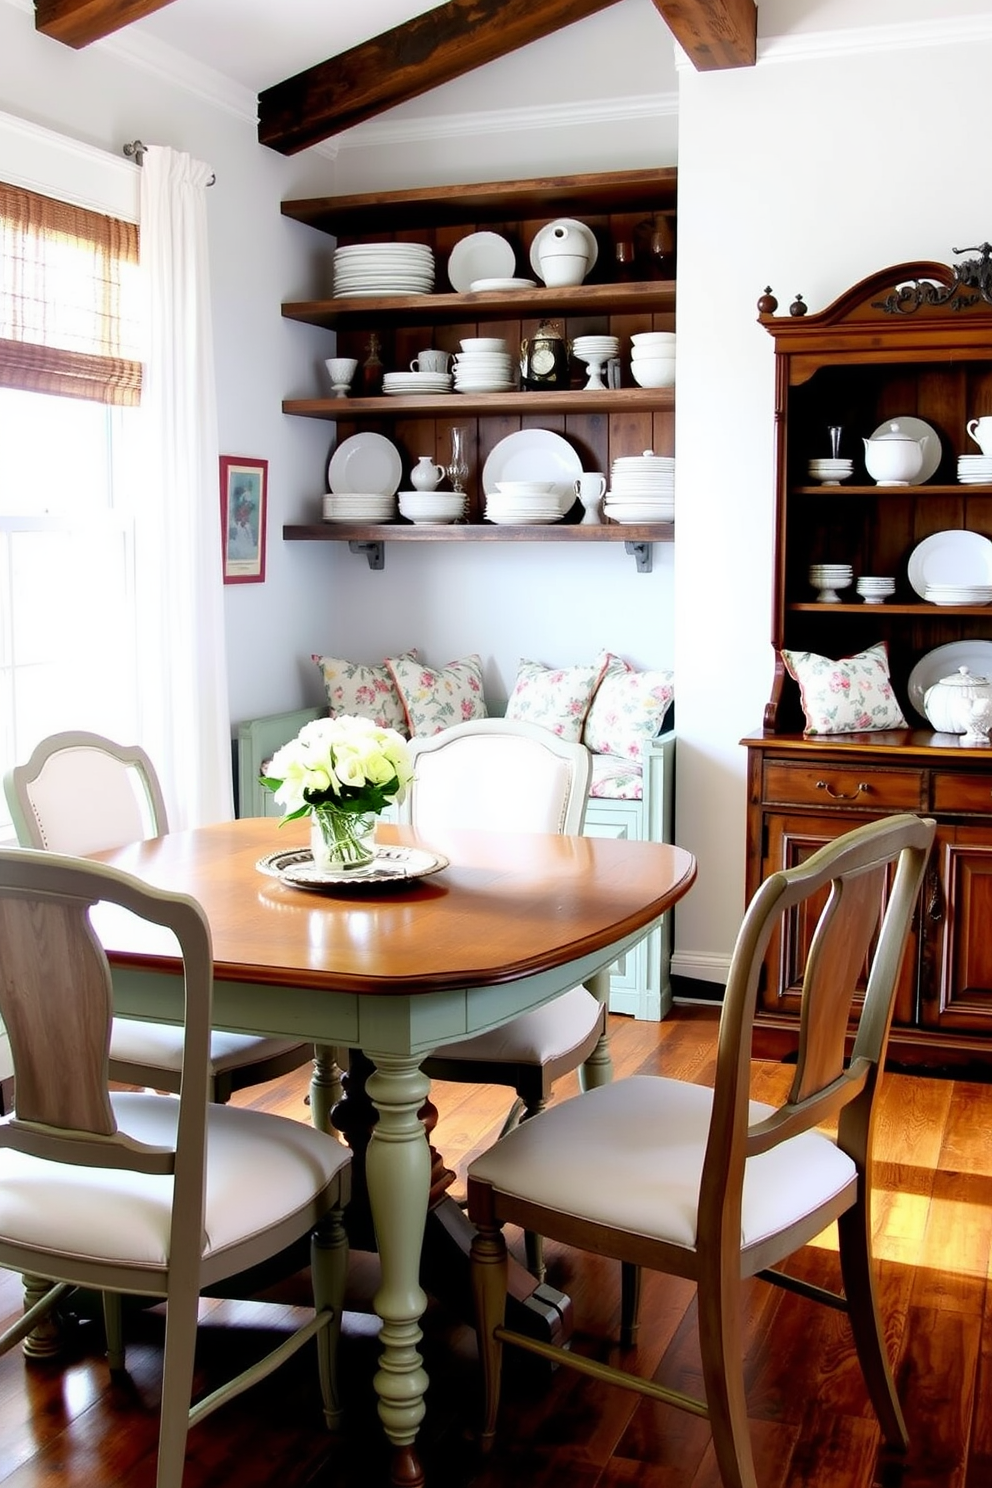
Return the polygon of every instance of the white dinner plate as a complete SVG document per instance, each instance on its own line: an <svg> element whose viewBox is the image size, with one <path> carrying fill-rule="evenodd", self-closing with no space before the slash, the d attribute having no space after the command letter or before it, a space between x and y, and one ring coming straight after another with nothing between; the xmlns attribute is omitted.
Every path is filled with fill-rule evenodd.
<svg viewBox="0 0 992 1488"><path fill-rule="evenodd" d="M530 262L535 274L543 281L540 264L540 253L546 239L556 226L564 226L576 233L582 241L587 255L586 276L591 271L598 258L598 245L595 235L587 225L574 219L558 218L542 227L535 236L530 249Z"/></svg>
<svg viewBox="0 0 992 1488"><path fill-rule="evenodd" d="M934 684L953 674L961 667L966 667L976 677L992 678L992 641L978 640L963 640L942 645L927 653L915 664L909 675L907 687L909 702L922 719L926 718L923 706L925 693Z"/></svg>
<svg viewBox="0 0 992 1488"><path fill-rule="evenodd" d="M402 475L402 461L399 451L391 441L376 432L363 432L345 439L333 451L329 461L327 474L329 490L335 494L363 493L368 494L393 495L398 489Z"/></svg>
<svg viewBox="0 0 992 1488"><path fill-rule="evenodd" d="M292 887L320 892L339 892L347 887L364 889L398 885L411 880L432 874L448 866L449 860L441 854L412 847L376 845L374 862L363 866L345 870L315 868L310 849L285 850L267 855L255 863L258 870Z"/></svg>
<svg viewBox="0 0 992 1488"><path fill-rule="evenodd" d="M910 555L907 574L911 585L918 596L925 597L928 586L953 585L961 586L986 585L992 583L992 542L981 534L963 529L951 529L931 535L919 543Z"/></svg>
<svg viewBox="0 0 992 1488"><path fill-rule="evenodd" d="M448 277L453 289L459 293L469 292L472 283L481 279L512 276L515 265L515 254L512 245L501 235L490 232L479 232L468 235L455 244L450 254L448 264Z"/></svg>
<svg viewBox="0 0 992 1488"><path fill-rule="evenodd" d="M939 436L932 426L920 419L910 416L903 416L887 420L875 430L871 438L878 439L887 434L894 428L905 437L918 441L927 435L927 441L923 450L923 464L919 473L912 484L921 484L927 481L935 472L940 462L942 450Z"/></svg>
<svg viewBox="0 0 992 1488"><path fill-rule="evenodd" d="M516 277L492 277L478 279L471 282L469 288L470 292L506 291L536 287L536 281L530 278Z"/></svg>
<svg viewBox="0 0 992 1488"><path fill-rule="evenodd" d="M564 512L575 502L574 483L582 471L582 463L578 454L566 440L551 430L529 429L515 432L497 443L484 464L482 475L482 489L487 496L497 492L497 483L517 480L544 481L552 482L560 501L568 503L562 508Z"/></svg>

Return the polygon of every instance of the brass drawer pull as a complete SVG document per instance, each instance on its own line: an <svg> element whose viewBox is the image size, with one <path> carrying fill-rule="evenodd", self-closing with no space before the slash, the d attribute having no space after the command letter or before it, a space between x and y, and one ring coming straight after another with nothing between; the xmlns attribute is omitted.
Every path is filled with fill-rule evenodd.
<svg viewBox="0 0 992 1488"><path fill-rule="evenodd" d="M824 791L833 800L854 800L863 793L869 793L869 785L865 782L859 782L854 793L844 793L833 791L825 780L817 780L814 788Z"/></svg>

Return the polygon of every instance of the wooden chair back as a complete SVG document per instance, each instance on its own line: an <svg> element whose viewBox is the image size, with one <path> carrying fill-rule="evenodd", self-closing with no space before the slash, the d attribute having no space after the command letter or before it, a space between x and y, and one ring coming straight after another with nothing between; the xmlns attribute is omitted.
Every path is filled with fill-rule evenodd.
<svg viewBox="0 0 992 1488"><path fill-rule="evenodd" d="M42 739L25 763L14 767L5 777L4 788L20 844L72 855L84 855L168 832L167 812L158 778L148 754L137 745L123 746L98 734L71 730Z"/></svg>

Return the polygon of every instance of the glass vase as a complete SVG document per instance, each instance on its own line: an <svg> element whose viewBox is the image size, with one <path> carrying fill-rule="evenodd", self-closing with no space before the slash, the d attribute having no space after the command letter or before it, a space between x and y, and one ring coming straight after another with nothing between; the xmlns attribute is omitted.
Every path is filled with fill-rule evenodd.
<svg viewBox="0 0 992 1488"><path fill-rule="evenodd" d="M344 871L362 867L373 861L375 856L374 835L377 818L374 813L359 814L344 812L325 806L311 811L311 853L315 867L330 871Z"/></svg>

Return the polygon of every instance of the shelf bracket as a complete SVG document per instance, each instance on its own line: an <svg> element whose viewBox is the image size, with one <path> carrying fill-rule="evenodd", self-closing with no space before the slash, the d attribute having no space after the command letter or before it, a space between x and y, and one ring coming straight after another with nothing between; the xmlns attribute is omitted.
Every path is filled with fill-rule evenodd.
<svg viewBox="0 0 992 1488"><path fill-rule="evenodd" d="M370 570L384 570L384 543L380 541L369 541L349 540L348 546L351 552L357 554L365 554Z"/></svg>
<svg viewBox="0 0 992 1488"><path fill-rule="evenodd" d="M624 545L626 553L634 557L636 561L636 572L641 573L648 573L652 571L652 543L643 541L625 541Z"/></svg>

